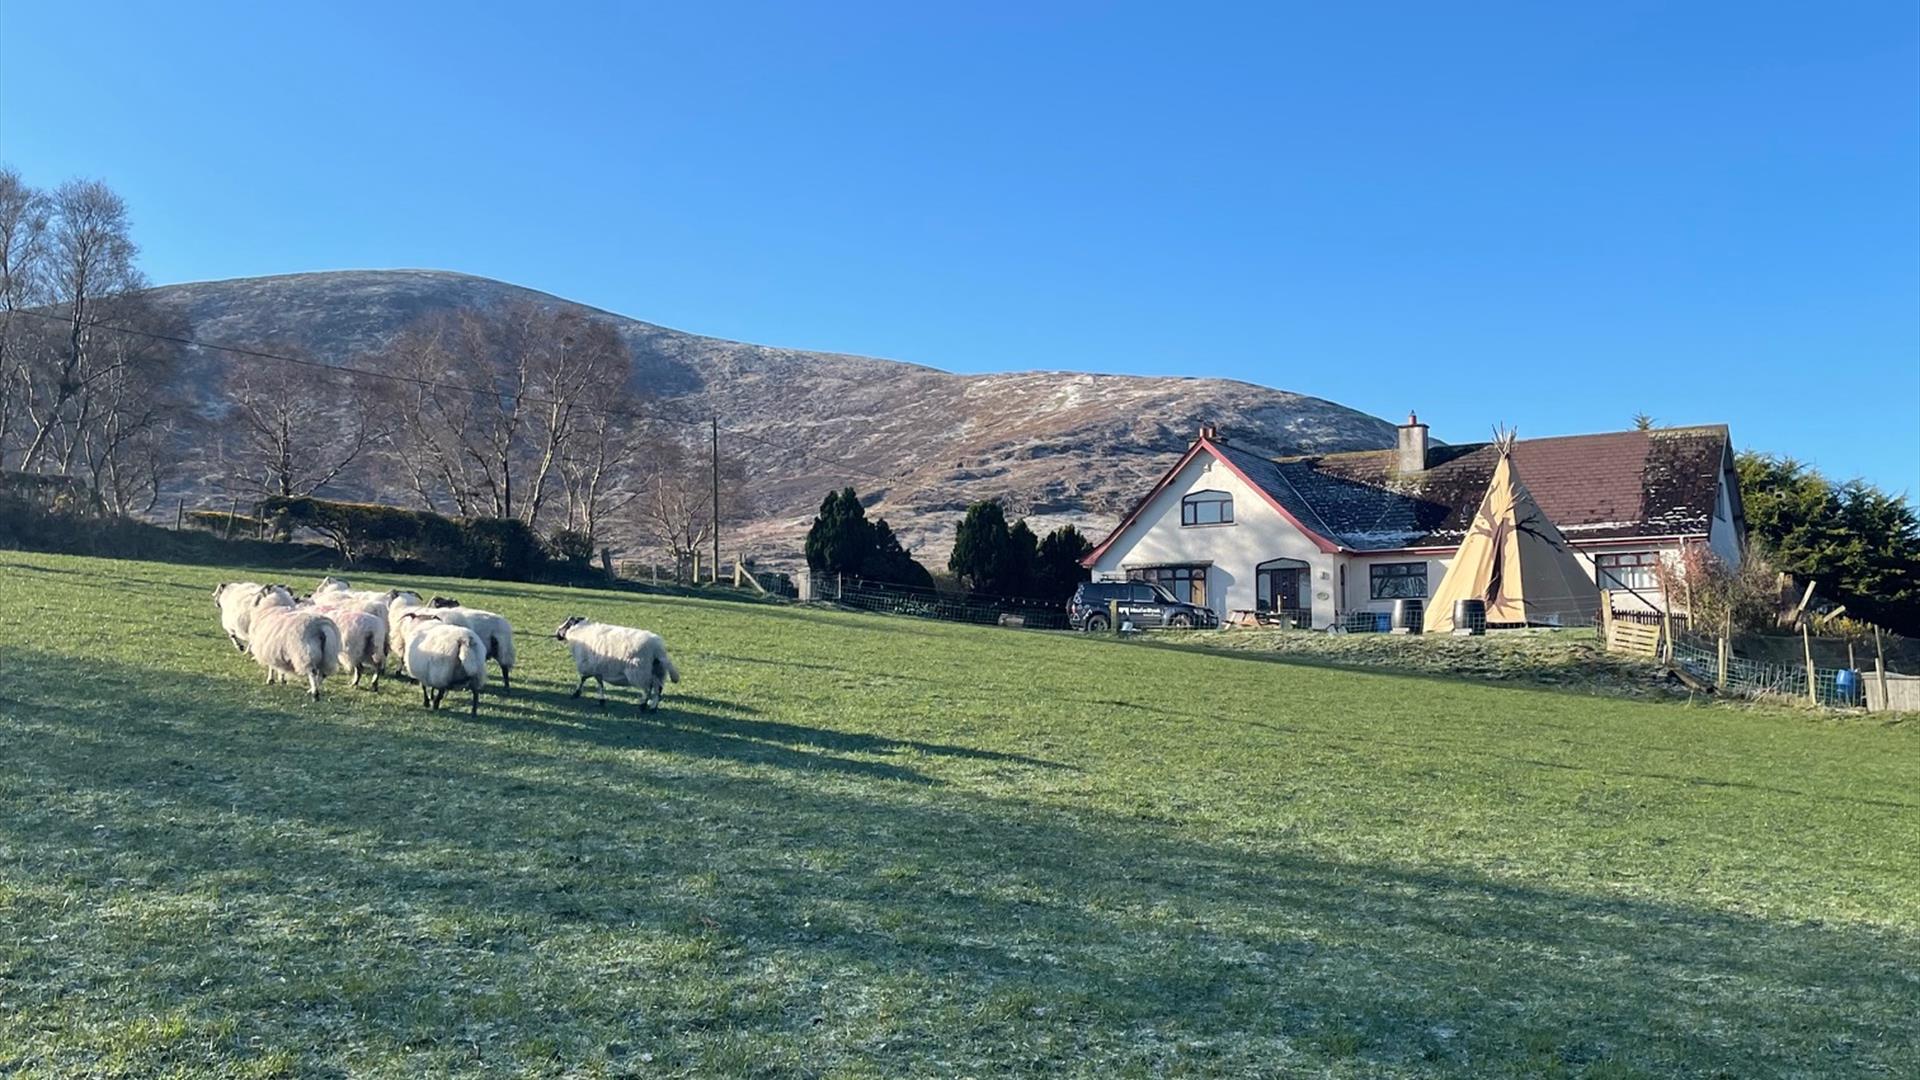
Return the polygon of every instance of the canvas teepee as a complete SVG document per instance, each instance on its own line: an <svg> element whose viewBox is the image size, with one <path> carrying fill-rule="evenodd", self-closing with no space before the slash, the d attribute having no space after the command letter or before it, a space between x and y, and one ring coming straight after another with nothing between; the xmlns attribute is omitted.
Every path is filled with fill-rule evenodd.
<svg viewBox="0 0 1920 1080"><path fill-rule="evenodd" d="M1431 634L1452 631L1455 600L1477 598L1485 600L1488 624L1583 625L1598 617L1599 590L1581 562L1573 554L1563 535L1542 511L1516 473L1512 461L1513 436L1509 433L1499 439L1499 456L1486 493L1450 567L1429 600L1424 617L1424 629Z"/></svg>

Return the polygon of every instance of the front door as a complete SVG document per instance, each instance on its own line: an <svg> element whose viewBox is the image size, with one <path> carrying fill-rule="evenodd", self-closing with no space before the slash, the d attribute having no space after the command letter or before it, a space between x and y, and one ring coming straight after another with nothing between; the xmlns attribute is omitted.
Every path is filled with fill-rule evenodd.
<svg viewBox="0 0 1920 1080"><path fill-rule="evenodd" d="M1261 612L1304 611L1308 610L1307 586L1308 570L1304 568L1268 568L1257 571L1257 606Z"/></svg>

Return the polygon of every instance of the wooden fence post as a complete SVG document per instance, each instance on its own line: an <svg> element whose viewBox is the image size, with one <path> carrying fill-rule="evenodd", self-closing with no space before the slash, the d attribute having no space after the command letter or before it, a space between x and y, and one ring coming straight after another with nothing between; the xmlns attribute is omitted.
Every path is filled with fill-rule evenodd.
<svg viewBox="0 0 1920 1080"><path fill-rule="evenodd" d="M1663 596L1662 601L1662 608L1664 632L1664 656L1667 663L1671 664L1675 656L1673 636L1673 621L1670 600Z"/></svg>
<svg viewBox="0 0 1920 1080"><path fill-rule="evenodd" d="M1810 647L1810 627L1804 619L1802 623L1803 643L1808 683L1809 700L1815 707L1819 705L1817 690L1817 678Z"/></svg>
<svg viewBox="0 0 1920 1080"><path fill-rule="evenodd" d="M836 572L836 601L842 600L844 596L844 572Z"/></svg>
<svg viewBox="0 0 1920 1080"><path fill-rule="evenodd" d="M184 509L184 499L182 498L177 501L176 518L176 532L181 531L183 527Z"/></svg>
<svg viewBox="0 0 1920 1080"><path fill-rule="evenodd" d="M238 498L236 494L232 499L230 503L229 515L225 523L225 530L223 535L223 539L231 539L234 517L237 512Z"/></svg>
<svg viewBox="0 0 1920 1080"><path fill-rule="evenodd" d="M1723 622L1723 630L1718 642L1718 669L1716 683L1717 687L1723 691L1727 689L1728 685L1730 661L1730 617Z"/></svg>
<svg viewBox="0 0 1920 1080"><path fill-rule="evenodd" d="M1610 637L1612 614L1612 599L1611 590L1601 589L1599 595L1600 600L1599 613L1599 630L1603 648L1607 647Z"/></svg>
<svg viewBox="0 0 1920 1080"><path fill-rule="evenodd" d="M1882 703L1882 711L1891 711L1891 704L1880 628L1876 625L1875 630L1876 660L1876 677L1880 691Z"/></svg>
<svg viewBox="0 0 1920 1080"><path fill-rule="evenodd" d="M1111 631L1117 638L1121 631L1118 610L1118 600L1110 598L1107 603Z"/></svg>

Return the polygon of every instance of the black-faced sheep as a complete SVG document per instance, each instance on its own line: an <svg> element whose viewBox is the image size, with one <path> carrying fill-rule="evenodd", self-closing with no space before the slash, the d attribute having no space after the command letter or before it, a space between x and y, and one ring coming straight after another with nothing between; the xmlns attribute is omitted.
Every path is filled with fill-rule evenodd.
<svg viewBox="0 0 1920 1080"><path fill-rule="evenodd" d="M486 648L479 636L467 628L446 623L437 615L413 611L401 615L401 632L404 643L403 660L406 669L421 686L424 707L438 709L448 689L466 688L471 692L470 715L477 716L478 702L485 678Z"/></svg>
<svg viewBox="0 0 1920 1080"><path fill-rule="evenodd" d="M601 708L606 708L606 685L631 686L641 689L640 708L658 710L665 681L679 682L679 673L667 654L663 639L651 631L594 622L580 616L572 616L557 629L555 638L569 645L575 661L579 682L572 696L580 697L587 679L592 678L599 684Z"/></svg>
<svg viewBox="0 0 1920 1080"><path fill-rule="evenodd" d="M485 645L487 658L497 663L502 671L502 694L509 693L511 685L510 675L516 660L512 628L505 618L495 613L461 606L439 606L438 601L444 598L435 598L435 606L429 612L447 624L464 627L476 633Z"/></svg>

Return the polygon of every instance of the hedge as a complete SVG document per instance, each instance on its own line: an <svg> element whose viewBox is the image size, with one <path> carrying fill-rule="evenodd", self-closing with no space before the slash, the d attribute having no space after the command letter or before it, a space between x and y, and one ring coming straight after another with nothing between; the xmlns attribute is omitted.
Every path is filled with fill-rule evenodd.
<svg viewBox="0 0 1920 1080"><path fill-rule="evenodd" d="M284 536L296 528L307 528L327 538L344 561L351 563L371 559L415 565L429 572L528 581L541 571L547 556L535 532L516 519L479 518L455 520L435 513L376 504L274 496L260 501L258 516L269 521L271 530Z"/></svg>

